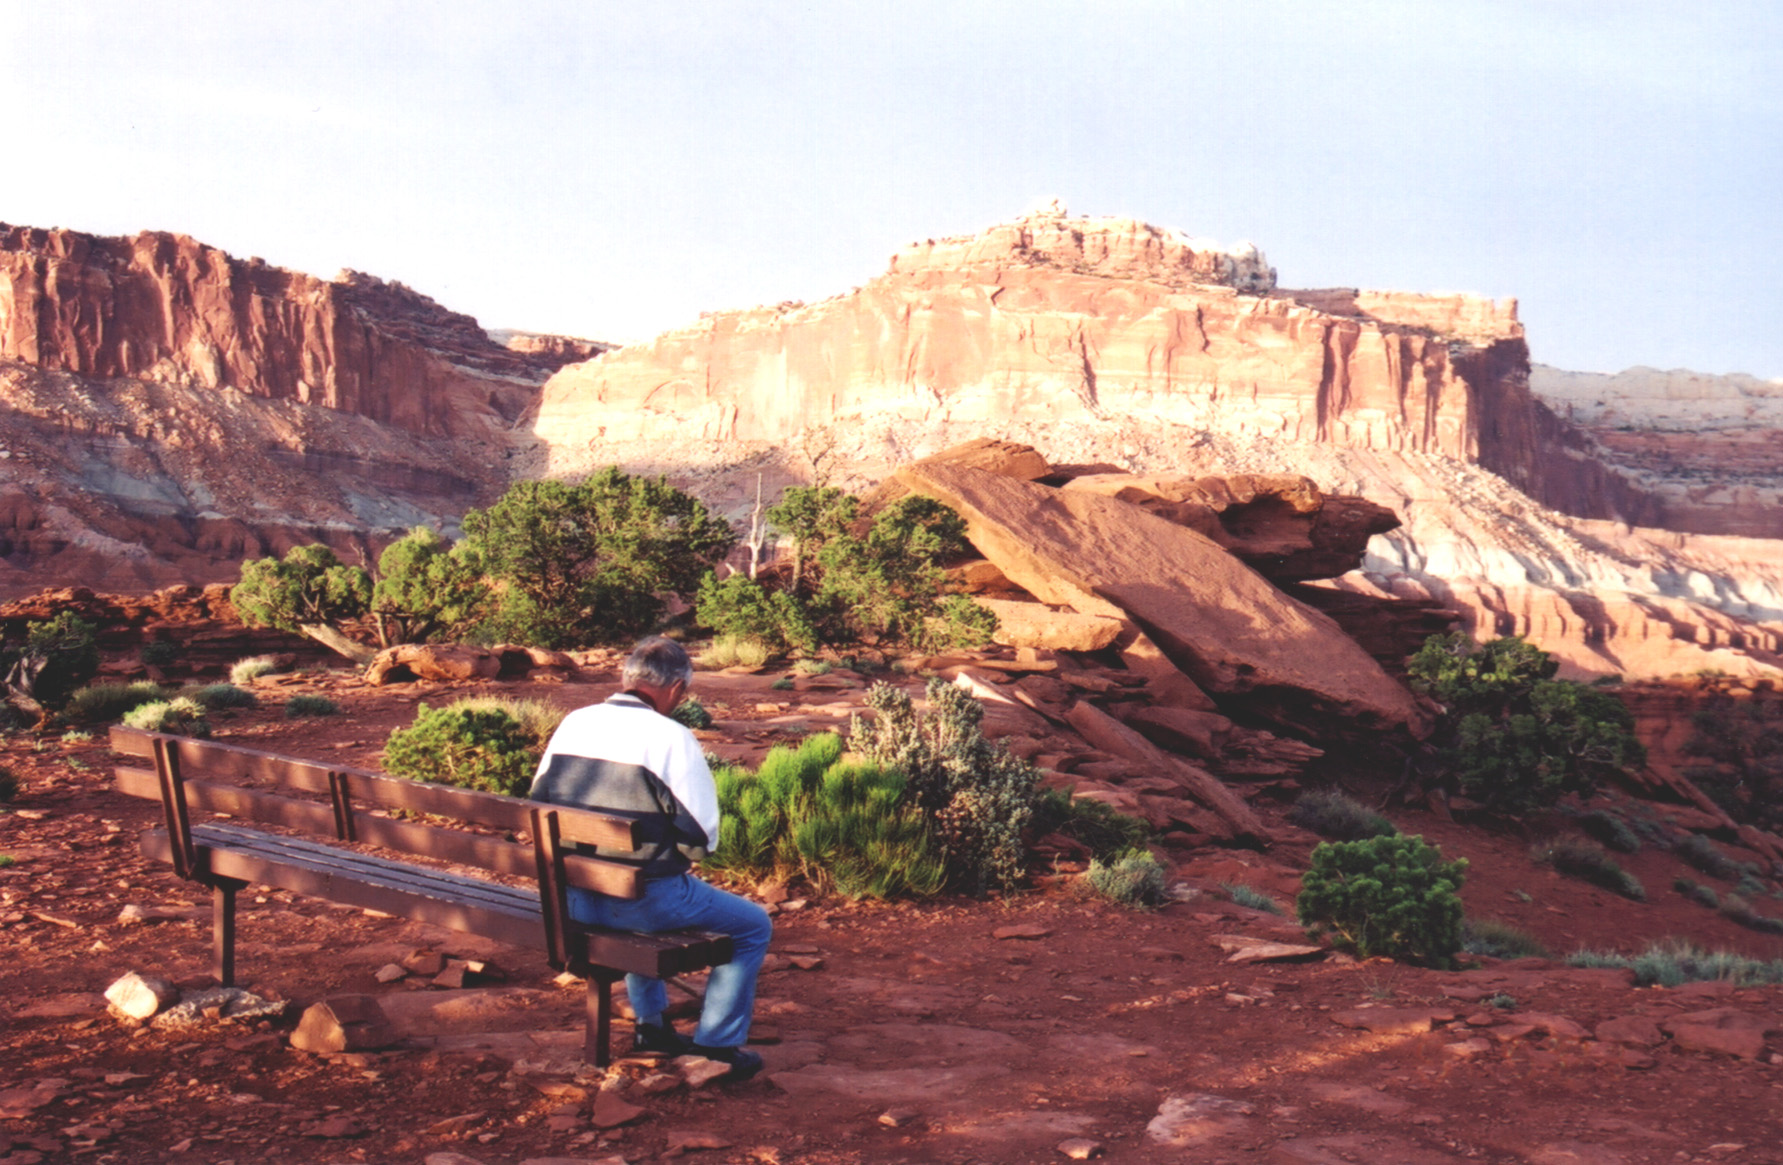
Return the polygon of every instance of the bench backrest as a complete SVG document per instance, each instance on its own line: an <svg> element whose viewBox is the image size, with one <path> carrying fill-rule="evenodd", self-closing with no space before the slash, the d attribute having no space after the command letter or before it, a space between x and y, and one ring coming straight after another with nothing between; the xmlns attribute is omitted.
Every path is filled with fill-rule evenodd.
<svg viewBox="0 0 1783 1165"><path fill-rule="evenodd" d="M551 962L561 965L570 961L566 891L571 886L615 897L636 898L643 884L637 865L574 853L577 844L637 851L644 843L637 837L638 815L577 809L391 776L369 770L326 764L223 743L116 726L109 732L112 751L147 765L117 764L116 785L121 793L161 801L176 870L182 877L204 879L205 873L190 832L190 811L201 810L282 826L313 835L369 844L400 853L443 860L491 872L537 878ZM505 832L531 834L530 845L436 821L443 818ZM427 815L429 821L394 818L391 813Z"/></svg>

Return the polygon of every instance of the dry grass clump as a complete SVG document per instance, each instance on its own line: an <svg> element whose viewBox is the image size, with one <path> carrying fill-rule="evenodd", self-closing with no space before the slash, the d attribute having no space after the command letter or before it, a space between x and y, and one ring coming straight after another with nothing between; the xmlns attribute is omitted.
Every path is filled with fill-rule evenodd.
<svg viewBox="0 0 1783 1165"><path fill-rule="evenodd" d="M1646 893L1643 885L1623 868L1600 846L1593 843L1570 841L1556 841L1538 847L1531 853L1534 859L1552 865L1558 872L1602 887L1635 901L1646 901Z"/></svg>
<svg viewBox="0 0 1783 1165"><path fill-rule="evenodd" d="M760 640L734 635L722 635L715 638L697 657L698 666L711 670L720 670L732 667L758 668L766 665L772 657L771 649Z"/></svg>
<svg viewBox="0 0 1783 1165"><path fill-rule="evenodd" d="M273 674L279 670L276 659L269 655L242 658L232 664L229 673L229 679L232 684L243 685L250 683L256 678L262 675Z"/></svg>

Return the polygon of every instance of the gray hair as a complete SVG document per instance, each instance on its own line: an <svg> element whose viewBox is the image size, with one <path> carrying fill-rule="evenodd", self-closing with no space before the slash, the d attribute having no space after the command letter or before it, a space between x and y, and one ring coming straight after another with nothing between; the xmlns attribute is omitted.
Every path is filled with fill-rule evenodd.
<svg viewBox="0 0 1783 1165"><path fill-rule="evenodd" d="M623 688L630 690L644 684L665 688L678 684L690 684L693 673L692 662L686 651L679 643L661 636L652 636L638 643L625 661L621 675Z"/></svg>

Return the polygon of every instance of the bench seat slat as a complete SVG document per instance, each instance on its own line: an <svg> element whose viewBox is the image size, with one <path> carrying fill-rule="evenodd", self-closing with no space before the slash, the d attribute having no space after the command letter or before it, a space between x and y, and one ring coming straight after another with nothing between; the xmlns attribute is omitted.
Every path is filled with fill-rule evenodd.
<svg viewBox="0 0 1783 1165"><path fill-rule="evenodd" d="M373 771L342 766L330 766L224 743L168 736L171 745L179 750L182 775L187 778L221 778L232 782L246 779L326 796L330 791L329 772L346 776L352 800L381 807L455 818L486 826L519 832L529 829L531 803L524 799L389 776ZM619 850L636 849L632 830L638 815L562 807L565 836L581 842ZM119 725L110 729L110 745L116 753L146 759L151 758L155 734Z"/></svg>
<svg viewBox="0 0 1783 1165"><path fill-rule="evenodd" d="M212 874L256 884L275 886L325 900L380 911L532 949L544 949L545 940L538 894L534 888L514 887L346 851L330 846L228 826L200 825L192 827L193 840L207 853ZM677 931L649 934L588 928L577 935L589 963L662 979L730 960L730 936L702 931ZM142 835L143 854L162 861L172 860L166 832L154 829Z"/></svg>
<svg viewBox="0 0 1783 1165"><path fill-rule="evenodd" d="M394 850L482 868L498 873L536 878L536 859L533 847L459 829L401 821L356 809L353 813L354 839ZM186 777L187 806L325 835L334 833L334 818L331 806L215 781ZM589 859L578 855L566 859L566 875L571 885L613 897L634 898L642 891L637 868L612 859ZM153 771L120 765L115 769L115 783L120 792L149 799L160 799L160 786Z"/></svg>

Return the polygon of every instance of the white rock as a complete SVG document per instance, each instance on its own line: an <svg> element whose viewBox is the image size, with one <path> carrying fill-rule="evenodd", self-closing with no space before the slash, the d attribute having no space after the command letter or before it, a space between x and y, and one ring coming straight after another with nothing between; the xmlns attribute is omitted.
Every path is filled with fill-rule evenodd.
<svg viewBox="0 0 1783 1165"><path fill-rule="evenodd" d="M131 1019L146 1020L179 1000L181 992L166 980L131 972L113 982L104 993L108 1003L116 1012Z"/></svg>

